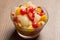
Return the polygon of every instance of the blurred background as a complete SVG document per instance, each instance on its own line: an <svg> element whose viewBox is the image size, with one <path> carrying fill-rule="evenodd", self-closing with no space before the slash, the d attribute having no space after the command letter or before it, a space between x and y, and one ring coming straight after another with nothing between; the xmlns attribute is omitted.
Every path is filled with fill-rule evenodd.
<svg viewBox="0 0 60 40"><path fill-rule="evenodd" d="M60 40L60 0L0 0L0 40ZM20 36L16 33L15 28L10 18L10 13L12 8L16 7L25 2L27 2L30 1L34 4L36 5L40 5L44 7L47 11L49 15L49 19L47 23L43 29L40 33L39 37L32 39L24 39L20 37L18 37Z"/></svg>

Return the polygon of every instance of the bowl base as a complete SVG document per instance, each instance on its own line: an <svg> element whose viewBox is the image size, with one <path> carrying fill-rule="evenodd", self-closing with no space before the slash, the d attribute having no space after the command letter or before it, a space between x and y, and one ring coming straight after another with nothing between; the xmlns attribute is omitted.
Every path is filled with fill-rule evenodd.
<svg viewBox="0 0 60 40"><path fill-rule="evenodd" d="M38 36L39 36L39 34L32 36L27 36L23 35L17 31L18 35L22 37L22 38L26 38L26 39L30 38L34 38Z"/></svg>

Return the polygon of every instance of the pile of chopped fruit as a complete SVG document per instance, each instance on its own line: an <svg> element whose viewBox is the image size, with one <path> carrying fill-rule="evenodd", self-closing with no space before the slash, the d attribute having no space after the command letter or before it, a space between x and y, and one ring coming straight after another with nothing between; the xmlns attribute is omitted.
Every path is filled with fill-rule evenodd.
<svg viewBox="0 0 60 40"><path fill-rule="evenodd" d="M37 7L30 2L29 2L27 3L26 3L22 5L20 5L20 6L15 8L15 9L16 10L11 12L11 17L13 21L16 26L17 30L21 32L22 34L29 35L34 35L32 34L39 32L37 30L41 29L45 23L46 23L48 18L46 14L40 6L37 6Z"/></svg>

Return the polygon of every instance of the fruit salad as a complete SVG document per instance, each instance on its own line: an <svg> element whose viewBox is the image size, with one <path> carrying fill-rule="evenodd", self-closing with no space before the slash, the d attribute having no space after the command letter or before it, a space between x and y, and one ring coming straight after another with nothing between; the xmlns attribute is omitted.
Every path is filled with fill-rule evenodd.
<svg viewBox="0 0 60 40"><path fill-rule="evenodd" d="M48 19L48 17L44 11L40 6L36 6L34 5L30 2L26 3L25 3L21 5L20 6L15 8L14 11L11 12L11 18L16 27L17 31L18 31L23 35L31 36L36 34L39 33L42 28L43 28L44 24L46 24L46 23Z"/></svg>

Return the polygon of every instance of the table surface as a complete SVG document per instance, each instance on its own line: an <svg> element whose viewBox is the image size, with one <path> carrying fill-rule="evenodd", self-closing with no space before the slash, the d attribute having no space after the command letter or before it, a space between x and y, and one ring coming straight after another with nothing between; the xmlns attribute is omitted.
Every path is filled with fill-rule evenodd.
<svg viewBox="0 0 60 40"><path fill-rule="evenodd" d="M44 7L45 7L45 8L47 11L49 15L49 19L47 23L43 29L40 33L40 35L37 39L36 37L36 40L60 40L60 17L59 19L60 15L60 0L0 0L0 40L26 40L21 38L22 37L19 37L15 30L15 28L10 18L10 13L12 8L17 6L25 2L32 1L34 3L32 4L40 5ZM30 40L29 38L28 40ZM34 38L33 40L35 40Z"/></svg>

